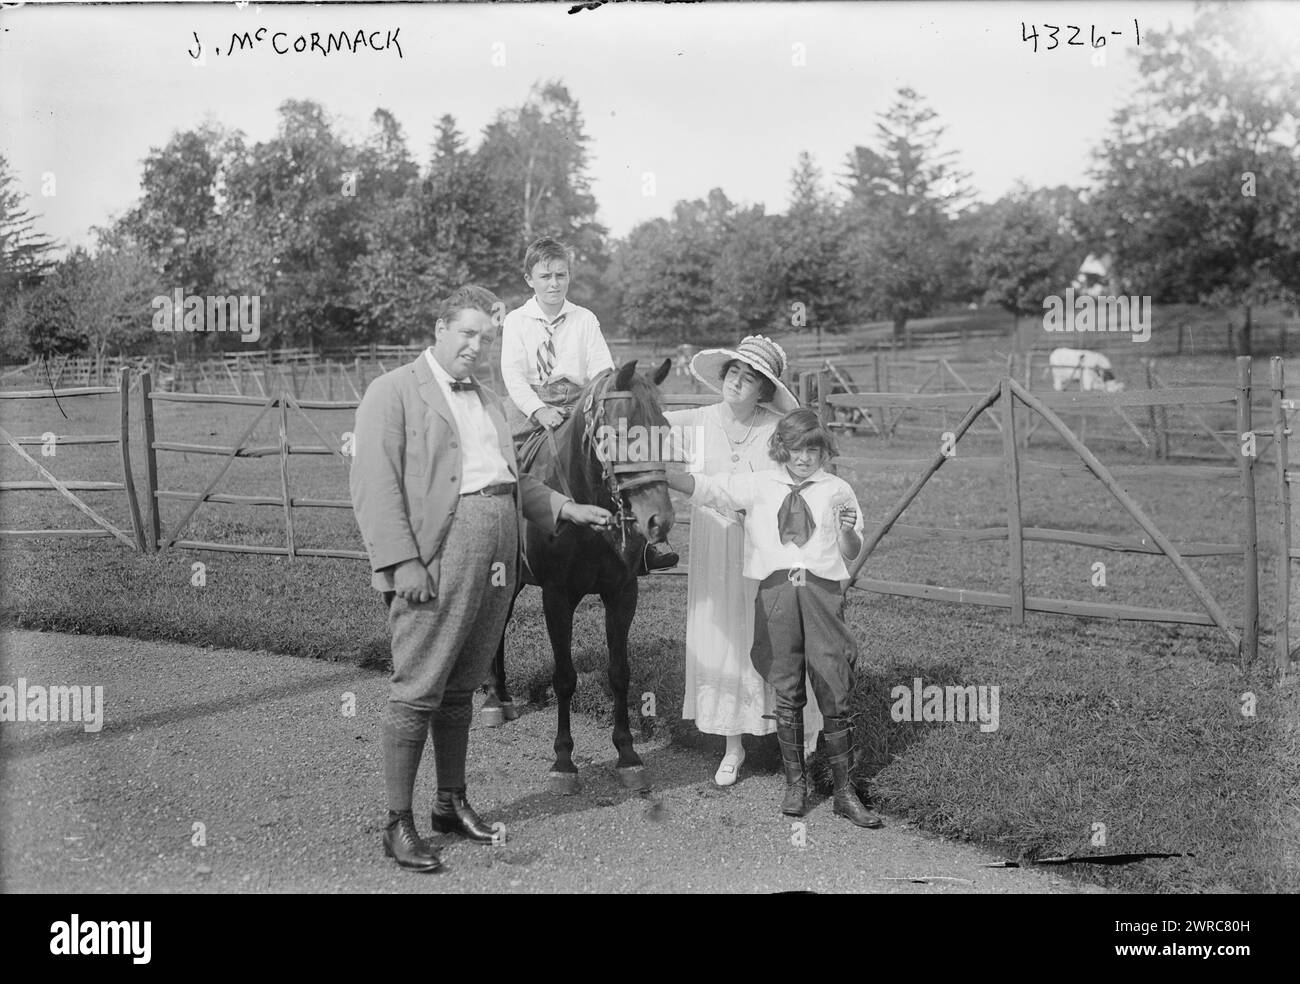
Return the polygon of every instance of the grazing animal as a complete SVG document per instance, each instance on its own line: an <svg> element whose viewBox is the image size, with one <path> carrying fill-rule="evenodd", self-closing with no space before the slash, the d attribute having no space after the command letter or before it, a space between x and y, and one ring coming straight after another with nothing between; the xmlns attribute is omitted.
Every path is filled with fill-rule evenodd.
<svg viewBox="0 0 1300 984"><path fill-rule="evenodd" d="M1076 383L1081 391L1101 390L1107 392L1118 392L1123 390L1124 384L1115 378L1109 359L1103 354L1086 350L1063 347L1058 347L1051 352L1046 373L1050 375L1054 391L1062 392Z"/></svg>
<svg viewBox="0 0 1300 984"><path fill-rule="evenodd" d="M614 697L613 743L618 752L617 766L625 787L648 789L642 761L633 748L627 702L629 682L628 638L638 599L638 575L648 543L664 542L674 522L663 460L620 460L617 442L601 443L602 428L635 435L639 427L654 435L668 432L655 389L668 374L672 361L664 360L649 381L637 373L635 360L597 375L581 392L575 413L553 431L553 442L543 441L536 457L524 470L579 502L601 506L616 514L612 528L603 531L571 526L553 535L529 523L524 536L525 570L518 582L541 585L546 623L554 657L553 685L559 706L554 761L550 773L552 790L568 795L580 790L570 725L570 703L578 681L572 658L573 615L579 601L588 594L598 594L604 604L609 678ZM503 706L514 711L506 685L504 637L495 656L483 713L485 722L499 718Z"/></svg>

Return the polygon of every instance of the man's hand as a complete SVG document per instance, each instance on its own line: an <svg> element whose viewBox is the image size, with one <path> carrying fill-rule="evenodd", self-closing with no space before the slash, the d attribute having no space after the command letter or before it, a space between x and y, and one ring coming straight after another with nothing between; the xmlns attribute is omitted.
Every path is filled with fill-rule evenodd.
<svg viewBox="0 0 1300 984"><path fill-rule="evenodd" d="M601 507L569 501L562 506L559 513L560 519L595 528L606 528L613 524L613 515L607 510Z"/></svg>
<svg viewBox="0 0 1300 984"><path fill-rule="evenodd" d="M565 420L567 415L558 408L547 406L543 406L534 412L533 416L535 421L548 429L553 430L558 427Z"/></svg>
<svg viewBox="0 0 1300 984"><path fill-rule="evenodd" d="M394 572L394 590L396 594L411 603L425 603L437 597L437 589L427 569L419 558L412 558L398 564Z"/></svg>

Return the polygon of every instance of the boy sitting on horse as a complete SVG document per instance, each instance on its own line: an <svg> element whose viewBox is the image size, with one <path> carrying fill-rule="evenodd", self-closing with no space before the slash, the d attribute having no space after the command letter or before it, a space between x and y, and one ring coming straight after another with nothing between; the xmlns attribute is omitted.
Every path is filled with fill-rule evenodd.
<svg viewBox="0 0 1300 984"><path fill-rule="evenodd" d="M862 804L849 779L853 748L849 703L857 645L843 618L843 596L840 586L849 577L845 562L860 552L862 524L857 499L848 483L822 469L836 452L834 439L813 410L797 409L782 417L769 441L769 456L784 468L735 475L669 474L669 487L690 495L692 505L744 510L745 552L743 576L760 582L754 610L755 630L750 656L756 670L775 689L777 732L787 784L781 810L787 816L803 816L807 805L802 712L806 701L805 672L810 680L825 719L824 734L834 781L833 812L862 827L879 828L884 822Z"/></svg>
<svg viewBox="0 0 1300 984"><path fill-rule="evenodd" d="M505 316L502 329L501 376L511 401L508 410L509 423L525 469L535 443L559 426L574 410L574 404L583 387L603 371L615 369L613 360L597 319L591 311L567 300L573 254L570 248L547 236L535 241L526 249L523 277L535 296ZM675 567L679 556L657 544L647 550L647 570Z"/></svg>

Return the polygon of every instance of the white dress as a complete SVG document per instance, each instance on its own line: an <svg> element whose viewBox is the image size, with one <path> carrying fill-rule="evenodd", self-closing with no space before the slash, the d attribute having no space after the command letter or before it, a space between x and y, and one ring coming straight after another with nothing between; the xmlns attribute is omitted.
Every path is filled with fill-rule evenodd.
<svg viewBox="0 0 1300 984"><path fill-rule="evenodd" d="M738 734L766 735L775 732L775 708L774 693L754 668L749 656L754 634L754 603L759 582L741 576L744 556L743 517L731 511L692 506L689 545L685 677L683 719L694 720L700 732L723 735ZM714 475L748 473L778 467L768 456L768 442L781 415L763 408L749 436L733 446L723 427L723 403L706 407L666 412L667 423L692 434L688 471ZM811 753L824 722L810 684L806 682L807 702L804 712L805 746Z"/></svg>

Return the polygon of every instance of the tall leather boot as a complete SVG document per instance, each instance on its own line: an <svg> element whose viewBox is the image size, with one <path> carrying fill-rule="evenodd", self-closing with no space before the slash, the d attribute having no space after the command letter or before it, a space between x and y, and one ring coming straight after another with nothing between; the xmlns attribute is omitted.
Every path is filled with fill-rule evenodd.
<svg viewBox="0 0 1300 984"><path fill-rule="evenodd" d="M789 816L803 816L807 809L807 782L805 769L804 733L802 715L790 716L777 712L777 732L786 782L786 788L781 808L783 814Z"/></svg>
<svg viewBox="0 0 1300 984"><path fill-rule="evenodd" d="M856 825L866 828L878 828L883 826L883 819L862 804L850 780L849 774L852 764L852 732L848 718L826 717L823 733L833 777L833 811L835 815L846 817Z"/></svg>

